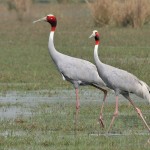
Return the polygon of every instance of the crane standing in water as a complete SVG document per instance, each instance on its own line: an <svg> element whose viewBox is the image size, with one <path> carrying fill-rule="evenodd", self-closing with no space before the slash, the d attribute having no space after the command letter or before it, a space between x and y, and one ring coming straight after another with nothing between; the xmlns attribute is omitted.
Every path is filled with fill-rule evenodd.
<svg viewBox="0 0 150 150"><path fill-rule="evenodd" d="M128 99L130 103L131 103L138 114L141 118L145 125L149 131L150 133L150 128L146 122L144 118L140 109L135 106L129 95L131 93L135 94L140 97L146 99L150 102L150 87L144 82L140 80L135 76L132 74L128 72L114 67L103 63L100 60L98 54L98 48L100 41L100 36L97 30L94 30L92 34L89 38L94 37L95 39L94 55L94 59L96 66L98 70L99 75L105 83L109 88L115 91L116 99L116 105L114 114L112 120L108 129L108 133L111 128L116 117L117 115L118 117L118 95L121 94L126 98Z"/></svg>
<svg viewBox="0 0 150 150"><path fill-rule="evenodd" d="M50 55L55 64L57 68L61 74L64 80L66 80L72 83L75 89L76 95L76 110L75 125L77 120L79 108L80 106L78 93L78 89L80 85L90 85L94 87L99 89L104 92L104 97L103 102L100 113L99 120L102 126L104 127L104 125L102 117L102 112L107 93L107 89L106 85L103 81L99 76L95 65L88 61L82 59L71 57L67 55L65 55L57 51L55 48L53 40L55 31L56 30L57 20L55 16L51 14L47 15L47 16L37 20L32 23L35 23L41 21L45 21L49 23L50 23L51 27L50 35L49 36L48 47Z"/></svg>

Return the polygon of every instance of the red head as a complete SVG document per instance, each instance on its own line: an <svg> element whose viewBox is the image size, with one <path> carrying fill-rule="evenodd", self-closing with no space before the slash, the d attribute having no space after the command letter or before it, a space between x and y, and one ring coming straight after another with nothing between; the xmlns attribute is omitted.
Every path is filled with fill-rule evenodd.
<svg viewBox="0 0 150 150"><path fill-rule="evenodd" d="M56 26L57 24L57 20L55 16L51 14L47 15L47 16L37 20L32 23L35 23L41 21L46 21L50 23L52 28L51 27L51 31L55 31Z"/></svg>
<svg viewBox="0 0 150 150"><path fill-rule="evenodd" d="M100 35L97 30L94 30L90 37L88 38L90 38L94 37L95 39L95 45L98 45L100 42Z"/></svg>
<svg viewBox="0 0 150 150"><path fill-rule="evenodd" d="M51 14L49 15L47 15L46 20L46 21L50 23L52 28L53 29L50 29L54 31L56 27L57 23L57 20L55 16Z"/></svg>

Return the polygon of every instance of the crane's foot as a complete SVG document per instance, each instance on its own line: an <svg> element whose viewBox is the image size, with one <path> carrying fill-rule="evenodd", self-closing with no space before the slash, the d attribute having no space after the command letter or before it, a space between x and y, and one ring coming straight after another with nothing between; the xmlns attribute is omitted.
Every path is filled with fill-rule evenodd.
<svg viewBox="0 0 150 150"><path fill-rule="evenodd" d="M107 131L108 134L110 130L111 129L113 124L116 117L118 117L118 110L116 111L115 112L112 119L109 127Z"/></svg>
<svg viewBox="0 0 150 150"><path fill-rule="evenodd" d="M99 122L102 128L105 128L104 122L102 117L100 117L99 120Z"/></svg>
<svg viewBox="0 0 150 150"><path fill-rule="evenodd" d="M136 107L137 108L135 108L139 116L140 116L148 130L150 133L150 128L146 121L145 120L140 109Z"/></svg>

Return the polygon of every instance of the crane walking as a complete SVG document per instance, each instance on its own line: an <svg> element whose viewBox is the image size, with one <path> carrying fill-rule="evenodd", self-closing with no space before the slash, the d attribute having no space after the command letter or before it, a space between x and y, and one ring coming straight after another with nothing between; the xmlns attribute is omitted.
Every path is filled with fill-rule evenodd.
<svg viewBox="0 0 150 150"><path fill-rule="evenodd" d="M105 83L109 88L114 90L115 92L116 98L116 102L115 111L112 120L108 129L108 133L111 128L115 119L118 115L118 95L121 94L126 98L127 98L134 108L144 123L150 133L150 128L144 118L140 109L135 106L135 105L128 94L132 93L142 98L147 99L150 103L150 87L144 82L138 79L137 77L130 73L124 70L119 69L109 65L102 63L99 58L98 53L98 47L100 42L99 37L100 39L100 36L97 30L94 30L92 34L89 38L94 37L95 39L94 55L94 59L96 66L98 70L99 75Z"/></svg>
<svg viewBox="0 0 150 150"><path fill-rule="evenodd" d="M90 85L99 89L104 92L104 94L103 103L101 108L99 120L102 126L104 126L103 120L102 117L102 112L107 93L107 89L106 85L99 76L95 65L88 61L77 58L71 57L67 55L65 55L57 51L55 48L53 40L57 24L57 20L55 16L51 14L47 15L47 16L37 20L32 23L35 23L41 21L45 21L49 23L51 25L51 29L50 31L48 45L49 53L57 68L61 75L62 75L63 79L68 81L72 83L75 89L76 97L76 111L75 124L77 124L79 108L80 106L79 100L78 91L80 85Z"/></svg>

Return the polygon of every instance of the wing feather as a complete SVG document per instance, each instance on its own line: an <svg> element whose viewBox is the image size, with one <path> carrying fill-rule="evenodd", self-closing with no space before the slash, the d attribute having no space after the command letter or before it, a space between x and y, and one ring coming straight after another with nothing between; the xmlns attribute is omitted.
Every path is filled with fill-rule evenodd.
<svg viewBox="0 0 150 150"><path fill-rule="evenodd" d="M60 60L57 65L59 70L67 79L72 80L80 81L89 83L98 82L96 83L103 82L104 85L104 83L100 77L99 77L96 66L90 62L88 61L77 58L72 57L69 56L65 57L65 61L63 58L63 62L62 64Z"/></svg>

